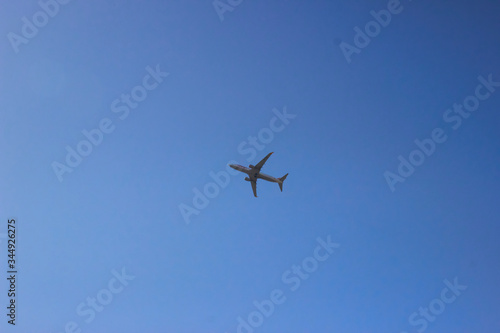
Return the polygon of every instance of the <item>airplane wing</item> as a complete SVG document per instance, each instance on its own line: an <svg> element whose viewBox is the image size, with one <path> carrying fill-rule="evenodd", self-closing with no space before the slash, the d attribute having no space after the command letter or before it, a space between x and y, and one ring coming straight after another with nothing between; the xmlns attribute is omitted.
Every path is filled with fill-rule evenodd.
<svg viewBox="0 0 500 333"><path fill-rule="evenodd" d="M268 159L273 153L274 152L271 152L256 165L255 164L255 168L259 170L260 172L260 170L264 164L265 164Z"/></svg>
<svg viewBox="0 0 500 333"><path fill-rule="evenodd" d="M255 197L257 197L257 190L256 181L251 181L252 189Z"/></svg>

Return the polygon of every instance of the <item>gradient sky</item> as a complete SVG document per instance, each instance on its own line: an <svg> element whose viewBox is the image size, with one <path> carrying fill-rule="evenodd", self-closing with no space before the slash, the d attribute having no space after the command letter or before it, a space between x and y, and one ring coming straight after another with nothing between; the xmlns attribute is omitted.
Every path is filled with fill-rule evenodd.
<svg viewBox="0 0 500 333"><path fill-rule="evenodd" d="M497 1L456 1L402 0L399 13L347 62L339 45L354 44L355 30L374 19L369 11L386 9L389 1L345 0L333 1L245 0L219 17L211 1L73 1L62 6L35 35L14 48L8 36L21 35L25 16L30 21L42 9L36 0L2 3L0 58L1 244L0 331L53 333L70 332L237 332L239 316L245 320L257 309L252 302L267 300L276 288L287 298L253 332L499 332L500 269L499 264L500 88L491 92L456 130L443 117L446 111L475 93L479 75L500 82L499 8ZM231 176L227 185L186 223L179 208L193 205L194 193L213 181L209 172L221 173L231 160L244 165L255 164L269 152L275 152L262 171L278 178L289 172L282 194L277 185L259 180L257 199L242 174ZM407 159L417 147L414 141L428 139L435 128L441 128L447 139L392 192L383 174L387 171L397 173L400 155ZM7 324L6 230L9 217L17 220L17 327ZM114 129L60 182L51 165L65 162L68 147L74 150L85 137L81 131L95 129L107 118ZM282 275L314 254L319 238L328 239L341 245L293 291ZM157 67L168 74L125 118L121 95L140 91L146 74ZM468 288L424 326L420 308L439 305L443 288L456 279ZM249 140L269 127L275 113L284 110L295 117L251 156ZM114 298L91 318L77 314L78 306L97 296ZM123 270L132 277L121 289L114 275ZM419 325L408 320L416 312Z"/></svg>

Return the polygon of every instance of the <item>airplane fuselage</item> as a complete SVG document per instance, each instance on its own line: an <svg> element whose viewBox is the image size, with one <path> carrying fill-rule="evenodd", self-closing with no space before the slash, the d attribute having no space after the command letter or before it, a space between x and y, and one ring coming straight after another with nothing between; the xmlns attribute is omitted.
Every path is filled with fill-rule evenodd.
<svg viewBox="0 0 500 333"><path fill-rule="evenodd" d="M258 170L254 168L250 168L237 164L230 164L229 166L238 171L245 173L249 176L250 180L250 181L254 181L258 179L262 179L271 182L280 183L279 179L276 178L272 176L262 173Z"/></svg>

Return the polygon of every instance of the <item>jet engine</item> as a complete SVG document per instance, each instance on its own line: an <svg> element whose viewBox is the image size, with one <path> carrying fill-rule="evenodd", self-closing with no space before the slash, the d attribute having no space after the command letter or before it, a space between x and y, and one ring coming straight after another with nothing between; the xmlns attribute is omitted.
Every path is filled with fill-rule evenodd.
<svg viewBox="0 0 500 333"><path fill-rule="evenodd" d="M255 166L251 164L250 163L249 168L254 168Z"/></svg>
<svg viewBox="0 0 500 333"><path fill-rule="evenodd" d="M245 177L245 179L243 180L250 181L250 178L249 177Z"/></svg>

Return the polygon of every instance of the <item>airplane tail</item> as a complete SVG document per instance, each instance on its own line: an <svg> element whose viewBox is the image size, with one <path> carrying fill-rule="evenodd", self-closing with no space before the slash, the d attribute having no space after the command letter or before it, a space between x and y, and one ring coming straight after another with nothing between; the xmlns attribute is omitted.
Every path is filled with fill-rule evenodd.
<svg viewBox="0 0 500 333"><path fill-rule="evenodd" d="M283 190L283 183L286 178L287 178L288 174L288 173L283 176L284 177L279 178L280 182L278 183L281 191Z"/></svg>

